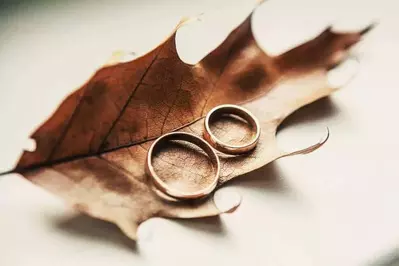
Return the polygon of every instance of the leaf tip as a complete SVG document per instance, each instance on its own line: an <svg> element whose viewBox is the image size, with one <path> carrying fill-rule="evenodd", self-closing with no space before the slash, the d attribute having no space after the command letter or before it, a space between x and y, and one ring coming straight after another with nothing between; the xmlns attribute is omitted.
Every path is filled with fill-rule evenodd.
<svg viewBox="0 0 399 266"><path fill-rule="evenodd" d="M303 155L308 154L314 151L315 151L324 145L328 140L330 136L330 131L328 127L326 127L326 135L317 143L303 149L298 150L291 152L287 152L289 153L284 152L278 157L280 158L287 157L295 155Z"/></svg>
<svg viewBox="0 0 399 266"><path fill-rule="evenodd" d="M330 136L330 131L329 127L326 127L326 135L320 139L320 141L316 144L311 146L305 150L302 154L307 154L312 152L318 149L324 145L328 140Z"/></svg>
<svg viewBox="0 0 399 266"><path fill-rule="evenodd" d="M321 146L320 147L325 144L328 140L330 136L330 130L328 126L326 128L326 135L321 139L319 143L320 143Z"/></svg>
<svg viewBox="0 0 399 266"><path fill-rule="evenodd" d="M375 21L371 23L359 32L360 36L362 36L368 33L372 30L379 25L379 21Z"/></svg>
<svg viewBox="0 0 399 266"><path fill-rule="evenodd" d="M137 241L137 233L139 224L134 221L129 221L125 219L122 219L117 222L116 222L119 227L124 234L131 239L135 241Z"/></svg>
<svg viewBox="0 0 399 266"><path fill-rule="evenodd" d="M242 201L242 198L240 194L234 191L232 191L224 189L224 190L217 191L214 196L214 202L217 208L220 212L221 213L233 213L240 205Z"/></svg>

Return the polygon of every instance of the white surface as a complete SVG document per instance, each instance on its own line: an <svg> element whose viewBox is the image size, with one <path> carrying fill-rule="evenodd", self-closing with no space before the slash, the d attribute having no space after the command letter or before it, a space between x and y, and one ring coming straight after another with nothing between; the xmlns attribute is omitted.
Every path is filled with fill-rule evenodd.
<svg viewBox="0 0 399 266"><path fill-rule="evenodd" d="M0 266L38 265L221 265L397 265L399 258L399 172L397 151L399 147L397 56L396 50L399 45L398 21L395 17L396 1L295 1L271 0L259 8L254 18L255 34L261 45L270 53L277 54L316 34L333 20L338 28L362 25L369 20L377 18L381 23L359 48L362 62L360 73L350 85L335 94L328 100L323 100L297 113L279 136L282 146L292 148L314 140L328 125L331 131L331 138L323 148L307 156L287 158L234 182L227 188L239 191L243 197L242 205L235 213L216 219L190 221L150 220L139 229L140 239L135 247L113 226L90 218L78 217L58 199L16 175L0 177ZM204 16L204 26L187 26L178 36L180 54L187 63L198 60L227 34L226 30L240 22L248 9L241 6L245 1L133 1L45 1L0 9L0 105L1 139L0 168L4 170L13 166L30 133L58 104L72 90L83 83L92 72L108 58L113 51L120 49L143 53L161 41L183 15L191 15L213 10L209 16ZM230 17L226 9L236 8L236 15Z"/></svg>

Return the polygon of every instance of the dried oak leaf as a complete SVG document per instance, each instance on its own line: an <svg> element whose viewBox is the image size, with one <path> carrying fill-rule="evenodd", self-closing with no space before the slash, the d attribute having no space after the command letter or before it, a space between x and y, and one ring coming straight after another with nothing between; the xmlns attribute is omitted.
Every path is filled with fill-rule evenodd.
<svg viewBox="0 0 399 266"><path fill-rule="evenodd" d="M186 218L210 216L234 210L240 202L219 211L211 197L201 201L189 202L168 202L159 197L151 187L144 172L145 155L152 140L167 132L176 130L191 131L202 136L204 114L217 105L226 103L241 104L253 112L260 120L262 131L260 142L254 151L246 155L234 157L221 155L222 170L219 186L235 177L242 175L284 156L307 153L320 147L326 139L303 150L287 153L278 149L275 137L278 125L290 114L302 106L328 95L336 89L327 84L327 70L342 61L351 46L359 41L368 28L360 32L336 33L329 28L313 39L279 56L271 57L259 47L251 31L251 15L228 36L220 45L195 65L184 64L178 57L175 42L176 30L160 45L146 54L130 62L119 62L117 57L96 72L86 84L67 97L51 117L40 126L32 136L38 145L35 152L25 151L13 172L19 173L32 182L60 196L79 210L91 216L115 223L131 238L135 240L138 225L151 217L171 217ZM209 169L206 158L194 150L182 148L178 143L172 145L157 157L156 169L169 181L186 186L200 186L206 179ZM226 121L215 128L223 137L233 141L244 131L227 129L236 126L230 121ZM172 162L185 159L184 166L177 166Z"/></svg>

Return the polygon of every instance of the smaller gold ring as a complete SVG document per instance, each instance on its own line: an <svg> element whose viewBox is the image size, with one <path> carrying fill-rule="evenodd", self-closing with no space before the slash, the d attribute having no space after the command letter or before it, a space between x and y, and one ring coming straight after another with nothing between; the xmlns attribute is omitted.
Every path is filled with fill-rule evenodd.
<svg viewBox="0 0 399 266"><path fill-rule="evenodd" d="M245 153L250 151L255 148L259 140L261 130L259 123L257 119L251 112L244 108L236 105L226 104L224 105L220 105L216 107L209 111L205 119L204 124L205 128L204 133L204 139L213 147L217 150L226 154L236 155ZM239 116L245 120L255 129L255 133L252 138L250 142L242 145L231 145L223 142L216 137L211 131L210 126L210 122L219 115L223 114L233 114Z"/></svg>
<svg viewBox="0 0 399 266"><path fill-rule="evenodd" d="M155 140L148 151L146 162L146 171L147 175L151 177L155 187L170 196L174 198L181 199L192 199L201 198L211 193L216 187L219 178L220 170L220 162L218 157L216 153L212 147L205 141L199 137L189 133L181 132L173 132L164 135ZM152 158L154 150L161 144L171 140L181 140L186 141L195 145L202 149L207 155L210 159L216 171L212 181L208 186L202 189L192 192L185 192L171 187L160 178L157 174L152 164Z"/></svg>

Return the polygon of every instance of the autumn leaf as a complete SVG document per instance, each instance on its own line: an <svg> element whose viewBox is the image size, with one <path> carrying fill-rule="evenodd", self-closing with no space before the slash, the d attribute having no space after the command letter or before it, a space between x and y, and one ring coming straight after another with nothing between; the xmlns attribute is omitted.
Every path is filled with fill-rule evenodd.
<svg viewBox="0 0 399 266"><path fill-rule="evenodd" d="M13 171L21 174L34 183L60 196L77 209L91 216L115 223L131 238L135 239L138 225L151 217L169 217L188 218L210 216L232 211L239 205L238 201L222 211L217 208L212 197L199 201L169 202L158 195L145 175L144 166L147 151L153 140L165 133L177 130L193 132L201 137L203 129L203 118L210 109L220 104L241 104L257 116L261 124L262 132L258 146L250 153L239 156L228 156L220 154L222 167L219 186L232 179L261 167L281 157L311 152L324 144L328 136L319 143L299 151L284 152L277 147L276 134L279 124L294 111L307 104L328 95L338 88L330 87L327 78L328 70L344 60L350 47L359 41L368 28L360 32L336 33L328 28L314 39L279 56L273 57L265 53L258 45L252 33L250 16L231 33L220 45L195 65L188 65L181 61L177 53L175 41L176 30L160 45L146 54L132 61L126 62L118 61L124 54L119 54L96 72L87 83L67 97L51 117L40 126L32 136L38 146L34 152L25 151ZM167 183L182 186L189 190L197 188L207 182L211 169L206 156L189 146L178 142L171 144L154 157L154 166ZM228 142L244 141L250 130L230 117L211 125L216 134ZM183 21L176 29L188 21Z"/></svg>

